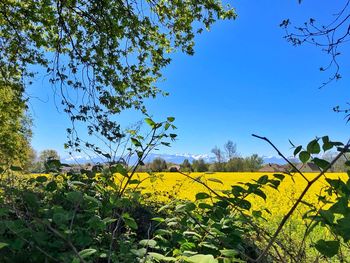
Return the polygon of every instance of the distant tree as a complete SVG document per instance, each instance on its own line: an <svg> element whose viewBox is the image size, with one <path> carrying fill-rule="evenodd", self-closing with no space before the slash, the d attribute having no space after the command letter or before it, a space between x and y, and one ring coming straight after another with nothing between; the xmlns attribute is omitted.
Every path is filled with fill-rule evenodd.
<svg viewBox="0 0 350 263"><path fill-rule="evenodd" d="M51 159L58 160L60 160L60 156L58 154L56 150L51 149L47 149L40 152L39 160L44 163L45 162Z"/></svg>
<svg viewBox="0 0 350 263"><path fill-rule="evenodd" d="M228 160L229 160L234 157L237 157L238 153L237 155L237 148L236 143L233 143L233 141L229 140L224 144L224 147L226 154Z"/></svg>
<svg viewBox="0 0 350 263"><path fill-rule="evenodd" d="M192 166L188 159L185 159L181 165L181 167L180 165L181 171L187 172L191 172L192 170Z"/></svg>
<svg viewBox="0 0 350 263"><path fill-rule="evenodd" d="M224 171L224 165L225 157L224 153L221 149L216 146L210 151L215 155L216 160L215 165L215 171Z"/></svg>
<svg viewBox="0 0 350 263"><path fill-rule="evenodd" d="M153 160L153 161L150 165L151 170L154 172L161 172L167 170L167 164L165 160L161 158L157 158Z"/></svg>
<svg viewBox="0 0 350 263"><path fill-rule="evenodd" d="M245 159L241 157L232 157L225 165L225 171L230 172L240 172L245 171L246 167L245 163Z"/></svg>
<svg viewBox="0 0 350 263"><path fill-rule="evenodd" d="M254 171L258 171L262 166L263 162L263 158L257 155L258 154L254 154L250 156L245 158L245 170L253 172Z"/></svg>
<svg viewBox="0 0 350 263"><path fill-rule="evenodd" d="M50 160L60 160L60 157L56 150L51 149L48 149L41 151L38 158L36 157L35 156L35 160L31 165L30 171L33 172L40 173L46 170L45 165L46 162Z"/></svg>
<svg viewBox="0 0 350 263"><path fill-rule="evenodd" d="M26 161L23 165L23 170L26 172L30 172L34 171L36 167L37 158L37 153L31 146L28 151L28 153Z"/></svg>
<svg viewBox="0 0 350 263"><path fill-rule="evenodd" d="M192 164L192 167L195 172L204 172L208 171L208 163L207 165L203 159L198 159L200 160L194 160Z"/></svg>
<svg viewBox="0 0 350 263"><path fill-rule="evenodd" d="M215 155L216 160L218 163L222 163L224 160L224 154L222 150L216 146L210 151Z"/></svg>
<svg viewBox="0 0 350 263"><path fill-rule="evenodd" d="M348 167L346 164L346 162L350 160L350 154L348 153L340 157L332 166L330 170L332 171L330 172L347 172L348 168ZM326 161L331 162L335 157L337 153L331 152L330 152L323 155L323 159L328 160Z"/></svg>

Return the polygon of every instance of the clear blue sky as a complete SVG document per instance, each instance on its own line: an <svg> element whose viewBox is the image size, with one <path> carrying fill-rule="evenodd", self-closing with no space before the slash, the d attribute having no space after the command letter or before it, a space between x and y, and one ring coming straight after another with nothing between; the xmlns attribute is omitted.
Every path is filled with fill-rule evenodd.
<svg viewBox="0 0 350 263"><path fill-rule="evenodd" d="M342 57L343 79L318 90L319 85L328 78L331 72L321 73L318 69L326 64L329 58L318 49L310 46L293 47L283 39L284 31L278 26L283 19L289 18L298 25L310 17L325 21L338 11L344 1L304 1L300 6L297 0L279 1L251 0L253 1L235 1L231 4L236 8L238 18L234 21L226 21L215 24L210 32L206 32L196 38L196 54L190 57L177 52L173 57L172 64L164 70L165 81L159 84L165 90L171 92L169 97L159 97L155 100L146 102L150 111L156 119L164 119L167 115L176 117L178 140L171 148L162 148L159 153L189 153L198 154L209 153L214 145L222 146L229 138L237 143L238 150L243 156L255 153L262 155L277 155L267 144L252 137L252 133L268 137L286 153L291 154L288 138L297 144L305 143L316 136L329 135L332 139L345 141L350 133L343 114L335 114L331 108L336 105L343 105L350 100L349 95L350 74L346 74L350 67L348 56ZM36 84L27 91L32 95L31 108L34 119L34 137L31 145L38 151L49 148L57 149L61 156L66 156L62 146L66 140L65 128L70 125L66 115L56 109L51 89L45 80L38 76ZM120 120L124 123L140 120L140 115L127 112ZM350 46L344 53L350 54Z"/></svg>

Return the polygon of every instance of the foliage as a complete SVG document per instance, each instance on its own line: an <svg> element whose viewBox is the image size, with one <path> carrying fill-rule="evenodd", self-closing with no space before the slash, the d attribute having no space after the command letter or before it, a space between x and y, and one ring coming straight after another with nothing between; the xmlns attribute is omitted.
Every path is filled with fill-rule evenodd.
<svg viewBox="0 0 350 263"><path fill-rule="evenodd" d="M60 161L60 157L56 150L51 149L47 149L42 151L41 151L39 155L38 160L34 160L36 161L32 163L31 170L33 172L39 173L44 171L47 170L47 164L49 161L56 160Z"/></svg>
<svg viewBox="0 0 350 263"><path fill-rule="evenodd" d="M203 159L197 159L199 160L194 160L192 164L193 171L198 172L204 172L208 171L208 163L207 165Z"/></svg>
<svg viewBox="0 0 350 263"><path fill-rule="evenodd" d="M43 163L47 162L49 160L60 160L60 157L56 150L51 149L47 149L42 151L41 151L39 156L39 160Z"/></svg>
<svg viewBox="0 0 350 263"><path fill-rule="evenodd" d="M191 172L192 170L192 166L188 159L185 159L181 165L180 168L181 166L181 171L186 172Z"/></svg>
<svg viewBox="0 0 350 263"><path fill-rule="evenodd" d="M75 122L85 122L88 135L95 135L112 143L118 143L124 136L117 120L111 116L131 108L147 113L143 102L145 98L154 97L161 92L156 85L156 81L160 78L162 69L170 63L169 54L179 49L189 55L194 54L194 37L204 29L208 29L217 19L232 19L236 16L232 7L224 7L219 0L185 1L106 1L94 0L60 1L62 0L40 1L29 0L19 1L0 1L0 66L1 81L8 87L12 89L15 95L21 98L22 94L17 94L32 82L35 72L32 65L46 71L63 106L73 123L72 128L68 129L69 139L66 145L78 151L85 147L96 151L96 145L83 142L75 129Z"/></svg>
<svg viewBox="0 0 350 263"><path fill-rule="evenodd" d="M144 178L134 174L136 170L119 163L104 167L96 166L90 171L83 170L79 173L70 172L66 174L53 171L49 174L30 177L22 177L15 166L10 172L3 171L1 183L0 261L11 262L30 254L29 262L47 261L74 262L176 262L232 262L240 261L279 262L290 260L297 262L308 260L322 260L318 255L310 252L315 249L325 257L337 257L341 260L350 255L347 246L350 238L348 225L349 203L349 174L345 177L339 178L326 176L320 186L326 182L330 185L319 192L318 199L306 199L306 194L312 185L317 184L331 164L320 158L321 149L327 151L338 147L338 158L348 151L349 145L333 142L325 136L312 141L304 148L295 145L295 156L307 151L310 156L310 160L321 168L320 174L282 174L263 175L253 180L224 186L225 178L210 174L195 175L179 172L191 182L182 181L193 190L195 184L202 187L191 200L180 200L175 197L180 196L176 190L172 193L171 202L163 203L159 192L153 194L143 187L145 181L164 183L169 178L151 173ZM289 180L302 181L300 192L296 193L290 201L290 207L283 207L284 216L281 220L281 206L274 198L285 180L286 176L290 176ZM305 234L295 241L296 236L291 234L291 239L281 236L285 234L282 229L300 224L300 214L304 210ZM326 227L326 232L331 234L313 235L313 231L317 231ZM267 208L269 199L277 206L277 210ZM268 224L280 221L278 227ZM302 204L305 208L296 212ZM286 186L289 190L294 187Z"/></svg>
<svg viewBox="0 0 350 263"><path fill-rule="evenodd" d="M29 262L88 262L92 261L121 262L137 262L131 249L136 249L140 246L137 242L149 236L149 227L153 227L149 217L152 213L141 201L141 196L137 190L129 189L129 185L139 185L141 182L134 178L136 168L141 165L149 150L163 143L168 143L167 138L171 137L166 132L172 125L174 118L169 117L167 121L159 123L153 122L152 127L152 136L144 140L133 138L133 149L129 149L139 157L138 162L132 166L118 163L106 166L98 165L89 170L82 170L78 173L72 171L65 174L60 172L61 168L68 166L56 159L48 158L45 163L46 175L39 175L31 178L21 175L19 167L12 166L9 170L0 170L2 176L0 181L1 203L0 218L1 216L0 233L1 251L0 262L15 262L29 254ZM115 173L121 174L121 178L116 180Z"/></svg>
<svg viewBox="0 0 350 263"><path fill-rule="evenodd" d="M9 175L2 180L1 191L6 190L1 198L1 241L3 245L0 255L1 262L17 262L26 257L28 262L86 262L102 260L108 258L114 262L121 260L132 262L133 255L125 252L136 245L132 242L137 236L137 224L132 215L136 211L138 204L137 194L116 200L114 190L108 190L106 178L96 179L90 175L66 174L52 174L48 176L39 176L35 178L23 178L19 180L18 176ZM115 232L110 231L119 224L118 235L121 243L112 243ZM109 246L113 244L113 254Z"/></svg>
<svg viewBox="0 0 350 263"><path fill-rule="evenodd" d="M216 146L212 149L212 152L215 156L216 162L208 167L211 172L219 172L223 171L230 172L234 172L241 171L239 172L251 171L256 171L260 169L263 163L263 159L256 154L250 156L245 158L239 156L237 152L237 145L230 140L228 140L224 145L224 150L222 150Z"/></svg>
<svg viewBox="0 0 350 263"><path fill-rule="evenodd" d="M166 171L167 169L167 164L165 160L161 158L155 158L150 165L151 171L155 172L159 172Z"/></svg>
<svg viewBox="0 0 350 263"><path fill-rule="evenodd" d="M17 165L24 166L30 158L31 150L30 146L31 132L30 128L31 122L30 118L26 114L25 102L22 97L23 89L22 85L9 85L0 79L0 121L1 125L0 134L0 164L5 165Z"/></svg>

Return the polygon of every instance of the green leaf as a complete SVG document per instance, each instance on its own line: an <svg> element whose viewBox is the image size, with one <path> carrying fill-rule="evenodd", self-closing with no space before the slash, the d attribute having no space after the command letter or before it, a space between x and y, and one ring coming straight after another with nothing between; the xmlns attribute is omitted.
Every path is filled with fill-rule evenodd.
<svg viewBox="0 0 350 263"><path fill-rule="evenodd" d="M83 200L83 196L81 192L75 191L71 191L73 192L69 192L65 195L67 195L67 199L73 203L79 203Z"/></svg>
<svg viewBox="0 0 350 263"><path fill-rule="evenodd" d="M57 183L54 181L49 182L46 186L46 190L51 192L57 189Z"/></svg>
<svg viewBox="0 0 350 263"><path fill-rule="evenodd" d="M36 181L42 183L47 181L47 177L45 176L38 176L37 178L36 176Z"/></svg>
<svg viewBox="0 0 350 263"><path fill-rule="evenodd" d="M223 182L220 180L216 178L209 178L206 180L210 181L222 184L223 186Z"/></svg>
<svg viewBox="0 0 350 263"><path fill-rule="evenodd" d="M313 158L312 162L316 164L317 166L323 170L328 167L330 163L327 161L323 159L315 158Z"/></svg>
<svg viewBox="0 0 350 263"><path fill-rule="evenodd" d="M230 249L223 249L225 250L220 250L220 252L223 256L228 257L234 257L239 254L236 250Z"/></svg>
<svg viewBox="0 0 350 263"><path fill-rule="evenodd" d="M331 150L329 149L333 148L333 144L329 141L329 137L328 136L324 136L323 138L322 136L323 146L322 144L322 148L324 151Z"/></svg>
<svg viewBox="0 0 350 263"><path fill-rule="evenodd" d="M262 212L257 210L253 210L255 211L252 211L252 215L257 218L261 218L262 216Z"/></svg>
<svg viewBox="0 0 350 263"><path fill-rule="evenodd" d="M103 219L102 222L106 225L108 225L118 220L115 218L114 218L107 217Z"/></svg>
<svg viewBox="0 0 350 263"><path fill-rule="evenodd" d="M285 178L285 175L281 174L273 174L273 176L281 181Z"/></svg>
<svg viewBox="0 0 350 263"><path fill-rule="evenodd" d="M295 156L302 150L302 146L299 146L295 148L294 152L294 156Z"/></svg>
<svg viewBox="0 0 350 263"><path fill-rule="evenodd" d="M141 147L142 146L140 142L135 138L131 138L131 142L137 147Z"/></svg>
<svg viewBox="0 0 350 263"><path fill-rule="evenodd" d="M274 180L273 179L269 180L269 182L268 186L269 186L275 189L279 189L278 188L281 182L280 180Z"/></svg>
<svg viewBox="0 0 350 263"><path fill-rule="evenodd" d="M168 257L158 253L153 252L149 252L148 255L152 256L151 257L159 262L175 262L176 260L176 258L172 257Z"/></svg>
<svg viewBox="0 0 350 263"><path fill-rule="evenodd" d="M234 196L240 196L241 194L247 192L245 191L247 190L242 187L237 185L233 185L232 188L232 190L231 191Z"/></svg>
<svg viewBox="0 0 350 263"><path fill-rule="evenodd" d="M218 263L218 260L213 257L213 255L208 255L198 254L187 258L186 261L193 263Z"/></svg>
<svg viewBox="0 0 350 263"><path fill-rule="evenodd" d="M92 255L97 252L97 250L92 248L88 248L88 249L81 250L79 253L80 257L83 258L83 259L88 257Z"/></svg>
<svg viewBox="0 0 350 263"><path fill-rule="evenodd" d="M147 253L147 249L145 248L141 248L139 249L131 249L130 252L140 258L144 258L145 254Z"/></svg>
<svg viewBox="0 0 350 263"><path fill-rule="evenodd" d="M265 193L260 189L255 189L253 192L254 194L260 197L265 200L266 200L267 197Z"/></svg>
<svg viewBox="0 0 350 263"><path fill-rule="evenodd" d="M0 249L1 249L9 245L8 243L0 242Z"/></svg>
<svg viewBox="0 0 350 263"><path fill-rule="evenodd" d="M141 181L137 179L133 179L129 181L129 185L138 184L142 183L141 182Z"/></svg>
<svg viewBox="0 0 350 263"><path fill-rule="evenodd" d="M175 207L175 211L179 212L183 212L185 211L189 212L194 210L196 209L196 205L194 203L190 202L184 204L180 204Z"/></svg>
<svg viewBox="0 0 350 263"><path fill-rule="evenodd" d="M151 239L146 239L139 241L139 244L142 246L146 247L155 248L157 246L157 242L155 240Z"/></svg>
<svg viewBox="0 0 350 263"><path fill-rule="evenodd" d="M153 128L154 127L156 123L150 118L145 118L145 122L150 126Z"/></svg>
<svg viewBox="0 0 350 263"><path fill-rule="evenodd" d="M309 152L311 154L316 154L320 153L321 149L320 150L320 146L317 139L313 140L307 145L307 152Z"/></svg>
<svg viewBox="0 0 350 263"><path fill-rule="evenodd" d="M197 193L195 197L197 199L195 200L200 200L209 198L211 196L207 193L203 192L198 192L200 193Z"/></svg>
<svg viewBox="0 0 350 263"><path fill-rule="evenodd" d="M308 162L308 161L310 158L311 157L309 152L305 151L302 151L301 153L300 151L299 158L302 163L304 163Z"/></svg>
<svg viewBox="0 0 350 263"><path fill-rule="evenodd" d="M190 202L188 203L186 203L185 206L185 211L190 212L196 209L196 205L194 203Z"/></svg>
<svg viewBox="0 0 350 263"><path fill-rule="evenodd" d="M337 223L334 227L337 234L337 235L342 237L345 243L349 242L350 238L350 226L349 222L350 220L349 209L346 210L348 210L346 216L342 218L337 220Z"/></svg>
<svg viewBox="0 0 350 263"><path fill-rule="evenodd" d="M161 223L165 222L165 219L160 217L155 217L150 220L155 221Z"/></svg>
<svg viewBox="0 0 350 263"><path fill-rule="evenodd" d="M338 252L340 245L339 241L326 241L321 239L315 244L315 248L323 255L327 257L331 257L335 256Z"/></svg>
<svg viewBox="0 0 350 263"><path fill-rule="evenodd" d="M167 117L167 120L168 122L172 122L176 119L173 117Z"/></svg>
<svg viewBox="0 0 350 263"><path fill-rule="evenodd" d="M328 224L332 224L334 220L334 218L335 218L333 213L329 210L322 210L319 212L321 217L324 218L327 223Z"/></svg>
<svg viewBox="0 0 350 263"><path fill-rule="evenodd" d="M23 198L25 202L30 208L35 209L39 207L39 201L37 196L33 193L29 192L26 192L23 194Z"/></svg>
<svg viewBox="0 0 350 263"><path fill-rule="evenodd" d="M257 181L257 183L262 184L266 184L268 181L268 176L266 175L264 175L260 177Z"/></svg>
<svg viewBox="0 0 350 263"><path fill-rule="evenodd" d="M21 167L17 166L12 166L9 168L13 171L22 171L23 169Z"/></svg>
<svg viewBox="0 0 350 263"><path fill-rule="evenodd" d="M126 225L135 230L138 228L136 221L127 213L124 213L122 216L123 219Z"/></svg>
<svg viewBox="0 0 350 263"><path fill-rule="evenodd" d="M251 203L248 201L244 199L239 199L235 202L236 204L236 205L243 209L248 210L250 210L251 206Z"/></svg>
<svg viewBox="0 0 350 263"><path fill-rule="evenodd" d="M66 213L63 213L59 212L54 214L53 215L52 219L54 223L60 226L64 225L68 220L68 217Z"/></svg>
<svg viewBox="0 0 350 263"><path fill-rule="evenodd" d="M88 195L86 194L85 193L83 198L85 198L83 199L89 202L95 206L93 207L101 207L102 205L101 201L100 201L96 198Z"/></svg>
<svg viewBox="0 0 350 263"><path fill-rule="evenodd" d="M205 203L199 203L198 206L199 208L204 209L212 209L213 208L212 205Z"/></svg>

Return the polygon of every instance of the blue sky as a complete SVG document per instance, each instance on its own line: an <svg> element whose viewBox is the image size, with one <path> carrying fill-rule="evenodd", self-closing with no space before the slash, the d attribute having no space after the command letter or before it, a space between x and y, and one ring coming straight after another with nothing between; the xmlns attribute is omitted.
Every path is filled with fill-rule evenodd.
<svg viewBox="0 0 350 263"><path fill-rule="evenodd" d="M344 54L341 60L343 79L318 90L319 85L328 78L331 72L321 73L318 68L327 64L329 58L318 49L312 46L293 47L283 39L284 31L278 26L283 19L288 18L298 26L310 17L325 21L338 11L343 1L307 1L299 5L297 0L281 1L270 1L253 0L251 1L235 1L231 4L236 8L238 18L234 21L217 22L210 31L196 37L196 52L194 56L189 56L179 53L174 54L172 64L163 71L165 79L159 86L170 93L170 96L147 101L147 105L154 118L162 120L167 116L175 116L178 138L171 148L163 148L158 152L171 153L186 153L201 154L208 153L216 145L221 146L229 139L237 143L238 150L243 156L255 153L268 156L277 154L267 144L252 137L252 133L268 137L288 156L291 152L288 138L297 144L305 144L316 136L329 135L331 139L345 141L350 133L343 114L333 113L332 108L336 105L343 105L350 100L348 89L350 83L349 68L349 60L346 54L350 54L350 49L343 50ZM31 144L38 151L49 148L57 149L61 156L65 156L63 145L66 140L65 128L70 124L64 112L57 111L51 89L39 75L35 84L27 91L32 97L30 106L34 120L34 137ZM128 112L121 117L121 122L126 124L141 119L139 114Z"/></svg>

